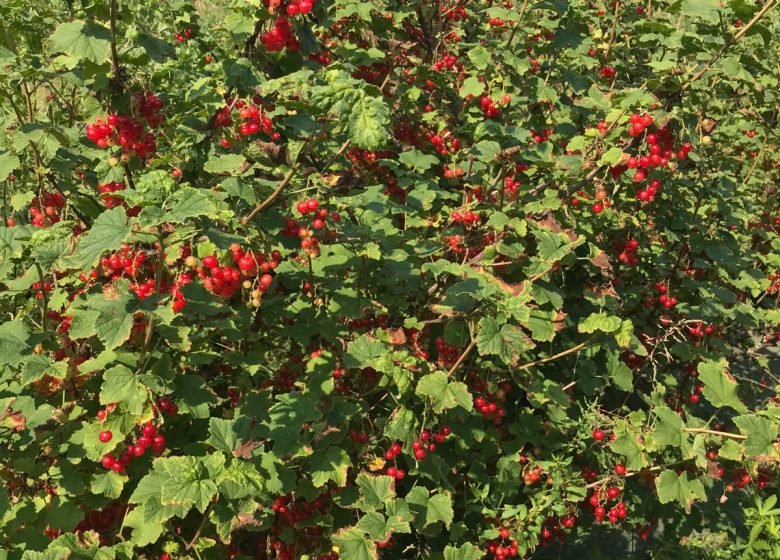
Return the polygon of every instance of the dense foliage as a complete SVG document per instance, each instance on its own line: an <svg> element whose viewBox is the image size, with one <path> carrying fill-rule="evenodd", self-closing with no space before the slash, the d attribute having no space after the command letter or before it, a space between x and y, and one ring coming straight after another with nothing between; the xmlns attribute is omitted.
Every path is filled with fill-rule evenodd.
<svg viewBox="0 0 780 560"><path fill-rule="evenodd" d="M774 0L541 1L403 0L59 1L6 0L0 4L0 167L4 223L0 235L0 560L273 558L313 560L567 558L780 558L778 348L780 336L780 155L780 22Z"/></svg>

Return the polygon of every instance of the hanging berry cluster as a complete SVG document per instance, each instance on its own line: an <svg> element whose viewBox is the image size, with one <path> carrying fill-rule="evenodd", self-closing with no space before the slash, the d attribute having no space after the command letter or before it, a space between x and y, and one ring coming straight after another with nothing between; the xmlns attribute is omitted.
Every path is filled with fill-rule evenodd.
<svg viewBox="0 0 780 560"><path fill-rule="evenodd" d="M320 202L316 199L308 199L297 203L296 210L303 216L312 215L312 220L310 224L311 229L294 219L286 219L286 227L282 234L291 237L297 237L301 239L301 250L308 256L314 258L319 255L319 242L321 237L328 233L326 220L330 219L334 222L340 222L340 215L325 208L320 208ZM314 230L323 231L319 238L314 236Z"/></svg>
<svg viewBox="0 0 780 560"><path fill-rule="evenodd" d="M41 195L34 197L32 201L30 210L31 222L34 227L44 228L54 224L60 221L60 211L65 207L65 197L60 192L52 193L45 192Z"/></svg>
<svg viewBox="0 0 780 560"><path fill-rule="evenodd" d="M193 33L191 28L187 28L181 33L174 33L173 37L176 42L182 43L186 42L192 35Z"/></svg>
<svg viewBox="0 0 780 560"><path fill-rule="evenodd" d="M111 454L105 454L102 459L101 462L104 467L118 473L123 472L126 468L135 458L143 456L150 447L154 455L161 455L165 450L166 444L166 440L165 436L158 432L157 428L151 423L147 423L141 427L139 434L135 442L127 445L119 457ZM105 430L100 432L98 437L100 442L104 444L110 442L113 438L113 433L109 430ZM100 410L98 417L102 423L105 418L108 410ZM177 406L171 403L171 405L166 412L169 414L174 414L171 407Z"/></svg>
<svg viewBox="0 0 780 560"><path fill-rule="evenodd" d="M132 95L131 105L138 114L137 118L123 115L113 114L98 118L95 122L86 126L86 137L95 142L99 148L107 148L113 146L119 146L125 155L141 158L146 158L154 154L157 150L155 135L146 128L153 130L158 128L165 118L161 111L164 106L162 99L150 92L137 92Z"/></svg>
<svg viewBox="0 0 780 560"><path fill-rule="evenodd" d="M608 510L604 507L607 502L617 500L621 492L619 488L615 486L603 487L605 486L597 486L588 501L593 508L594 517L597 523L602 523L606 515L611 524L616 524L627 516L627 511L625 503L620 501Z"/></svg>
<svg viewBox="0 0 780 560"><path fill-rule="evenodd" d="M280 251L273 251L270 256L258 251L244 251L237 243L230 246L233 262L235 267L228 265L221 267L215 255L207 255L201 259L201 267L197 268L197 275L203 282L204 287L216 294L229 299L239 287L254 288L251 294L253 305L255 299L259 300L262 295L273 283L273 276L269 273L278 267L282 257ZM198 261L193 257L188 257L185 261L186 266L197 267ZM255 282L249 279L257 277ZM258 277L259 272L263 273Z"/></svg>
<svg viewBox="0 0 780 560"><path fill-rule="evenodd" d="M273 26L270 30L265 32L260 35L260 41L266 49L271 52L277 52L286 49L294 52L300 50L300 44L297 38L293 33L293 28L289 21L286 17L279 17L274 21Z"/></svg>

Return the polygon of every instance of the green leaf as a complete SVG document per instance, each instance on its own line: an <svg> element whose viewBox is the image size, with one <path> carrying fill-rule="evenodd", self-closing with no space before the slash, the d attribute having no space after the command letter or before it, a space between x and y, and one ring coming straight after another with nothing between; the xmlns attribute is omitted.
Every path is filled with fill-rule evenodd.
<svg viewBox="0 0 780 560"><path fill-rule="evenodd" d="M458 547L454 547L451 545L447 545L444 550L444 560L480 560L486 553L473 544L469 543L466 543Z"/></svg>
<svg viewBox="0 0 780 560"><path fill-rule="evenodd" d="M659 500L662 504L678 501L680 505L689 511L695 499L706 500L706 496L703 484L699 479L688 480L688 473L684 472L680 475L671 470L664 470L656 480L656 487Z"/></svg>
<svg viewBox="0 0 780 560"><path fill-rule="evenodd" d="M386 541L393 533L410 533L411 529L409 523L405 521L399 516L392 516L386 517L380 513L376 512L369 512L361 518L356 527L368 533L372 540L382 542Z"/></svg>
<svg viewBox="0 0 780 560"><path fill-rule="evenodd" d="M599 165L609 164L613 166L619 162L622 156L623 149L619 147L612 147L603 154L599 161Z"/></svg>
<svg viewBox="0 0 780 560"><path fill-rule="evenodd" d="M683 458L689 458L692 451L689 435L685 432L685 426L682 420L678 414L666 406L660 406L653 409L654 414L658 417L659 422L653 434L655 441L663 446L670 446L681 449Z"/></svg>
<svg viewBox="0 0 780 560"><path fill-rule="evenodd" d="M23 352L29 349L27 342L30 336L28 329L22 320L14 320L0 325L0 364L4 365L17 363L22 360Z"/></svg>
<svg viewBox="0 0 780 560"><path fill-rule="evenodd" d="M177 192L177 201L165 217L167 221L181 223L192 217L207 215L214 215L216 211L216 207L209 197L205 189L196 189L187 187Z"/></svg>
<svg viewBox="0 0 780 560"><path fill-rule="evenodd" d="M459 406L471 412L473 406L473 401L466 385L460 382L450 382L446 373L442 372L436 372L423 376L417 383L416 394L422 396L426 396L430 398L434 412L439 414L446 410Z"/></svg>
<svg viewBox="0 0 780 560"><path fill-rule="evenodd" d="M237 175L241 174L246 160L241 154L222 154L213 156L204 164L203 169L207 172L213 174L222 174Z"/></svg>
<svg viewBox="0 0 780 560"><path fill-rule="evenodd" d="M622 322L620 318L601 312L597 313L593 313L578 324L578 331L581 333L592 333L598 330L607 333L611 333L617 331L621 326Z"/></svg>
<svg viewBox="0 0 780 560"><path fill-rule="evenodd" d="M60 24L49 39L54 51L63 52L82 60L86 59L99 64L107 61L110 53L111 43L111 33L109 29L103 26L78 20Z"/></svg>
<svg viewBox="0 0 780 560"><path fill-rule="evenodd" d="M390 126L388 108L382 99L365 94L360 96L349 114L349 137L354 145L360 148L374 150L383 146L388 138L388 130Z"/></svg>
<svg viewBox="0 0 780 560"><path fill-rule="evenodd" d="M345 560L377 560L378 557L375 542L367 538L362 530L356 527L347 527L333 534L332 540L338 547L339 558Z"/></svg>
<svg viewBox="0 0 780 560"><path fill-rule="evenodd" d="M225 419L213 417L209 419L209 443L217 450L232 454L241 438L240 434L244 431L245 419L235 420Z"/></svg>
<svg viewBox="0 0 780 560"><path fill-rule="evenodd" d="M626 421L620 420L616 422L614 432L617 438L609 445L613 451L626 457L625 465L630 470L639 470L646 466L647 462L642 447L639 442L639 434L634 431Z"/></svg>
<svg viewBox="0 0 780 560"><path fill-rule="evenodd" d="M350 342L347 347L347 351L345 357L345 366L352 368L373 367L377 361L387 353L389 349L387 345L373 337L367 334L363 334L357 339Z"/></svg>
<svg viewBox="0 0 780 560"><path fill-rule="evenodd" d="M738 412L743 413L747 412L747 408L739 399L737 395L737 382L727 372L728 362L724 357L719 361L708 360L698 363L699 378L704 386L702 393L713 406L718 407L730 407Z"/></svg>
<svg viewBox="0 0 780 560"><path fill-rule="evenodd" d="M459 92L460 98L465 98L471 95L476 97L483 93L485 88L485 84L478 79L478 78L474 76L469 76L463 83L460 88Z"/></svg>
<svg viewBox="0 0 780 560"><path fill-rule="evenodd" d="M479 330L477 336L477 345L480 355L498 355L505 364L516 365L522 353L532 349L535 345L521 328L507 324L500 327L492 317L483 317L479 322Z"/></svg>
<svg viewBox="0 0 780 560"><path fill-rule="evenodd" d="M493 59L490 51L481 45L478 45L467 52L467 56L477 70L484 70L490 65Z"/></svg>
<svg viewBox="0 0 780 560"><path fill-rule="evenodd" d="M103 382L100 394L100 403L105 405L111 403L124 403L131 414L139 414L142 412L148 396L147 390L140 382L134 372L122 365L118 365L105 372L103 378Z"/></svg>
<svg viewBox="0 0 780 560"><path fill-rule="evenodd" d="M204 467L204 463L202 458L184 456L161 459L156 459L154 463L154 469L164 473L160 487L160 500L163 505L182 505L186 506L194 505L202 514L217 491L217 487L211 475Z"/></svg>
<svg viewBox="0 0 780 560"><path fill-rule="evenodd" d="M611 381L614 386L624 391L631 391L633 388L633 372L620 358L619 353L615 352L608 352L607 363L607 370Z"/></svg>
<svg viewBox="0 0 780 560"><path fill-rule="evenodd" d="M115 499L120 496L125 482L128 478L113 471L109 471L93 475L90 487L91 493L103 495L111 499Z"/></svg>
<svg viewBox="0 0 780 560"><path fill-rule="evenodd" d="M400 154L399 161L413 169L420 171L425 171L434 165L438 164L441 161L435 155L427 154L415 148L413 148Z"/></svg>
<svg viewBox="0 0 780 560"><path fill-rule="evenodd" d="M329 481L334 482L336 486L341 487L345 486L347 482L347 475L351 462L349 455L345 450L335 446L329 446L325 452L317 451L309 458L311 479L314 486L319 488L323 486Z"/></svg>
<svg viewBox="0 0 780 560"><path fill-rule="evenodd" d="M683 0L681 9L681 13L686 16L703 19L712 23L717 23L719 19L719 2L716 0Z"/></svg>
<svg viewBox="0 0 780 560"><path fill-rule="evenodd" d="M406 500L415 509L419 512L415 525L423 528L435 523L440 522L444 523L445 527L449 527L452 522L454 515L451 496L446 493L439 493L429 496L429 491L422 487L416 487L407 495Z"/></svg>
<svg viewBox="0 0 780 560"><path fill-rule="evenodd" d="M359 488L363 510L374 510L383 504L388 500L395 499L394 478L384 475L375 476L362 472L356 476L356 483Z"/></svg>
<svg viewBox="0 0 780 560"><path fill-rule="evenodd" d="M777 454L773 444L778 437L778 425L767 418L752 415L738 416L733 419L742 434L747 436L742 445L746 454L751 456L770 455Z"/></svg>
<svg viewBox="0 0 780 560"><path fill-rule="evenodd" d="M20 166L20 162L19 158L9 152L0 153L0 182L4 181Z"/></svg>
<svg viewBox="0 0 780 560"><path fill-rule="evenodd" d="M72 267L87 270L95 266L104 252L116 250L125 241L131 230L126 213L124 208L120 206L101 213L87 233L81 236L74 254L67 260L67 264Z"/></svg>
<svg viewBox="0 0 780 560"><path fill-rule="evenodd" d="M129 282L125 280L118 280L104 289L101 294L92 294L84 301L77 302L72 309L72 320L70 334L71 339L87 338L96 335L109 351L123 344L130 336L134 322L134 315L138 308L139 302L135 296L129 289Z"/></svg>

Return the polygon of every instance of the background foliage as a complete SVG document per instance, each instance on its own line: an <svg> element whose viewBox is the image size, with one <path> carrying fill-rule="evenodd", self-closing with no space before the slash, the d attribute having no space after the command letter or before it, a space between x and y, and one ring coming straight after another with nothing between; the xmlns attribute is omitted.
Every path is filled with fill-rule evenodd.
<svg viewBox="0 0 780 560"><path fill-rule="evenodd" d="M0 227L0 559L117 558L417 558L475 560L483 557L780 558L777 340L780 336L780 211L777 205L779 30L776 1L658 0L645 3L334 0L197 2L117 0L86 2L7 0L0 5L0 169L5 227Z"/></svg>

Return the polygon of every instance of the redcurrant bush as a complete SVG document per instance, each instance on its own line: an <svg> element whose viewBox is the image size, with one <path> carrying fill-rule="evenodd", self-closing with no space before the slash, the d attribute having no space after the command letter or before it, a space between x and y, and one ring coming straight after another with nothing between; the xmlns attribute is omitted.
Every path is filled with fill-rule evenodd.
<svg viewBox="0 0 780 560"><path fill-rule="evenodd" d="M778 490L780 353L780 147L777 94L780 27L778 0L617 2L485 0L334 0L17 2L0 2L0 182L3 188L0 255L0 559L279 560L673 558L780 558Z"/></svg>

